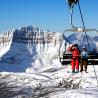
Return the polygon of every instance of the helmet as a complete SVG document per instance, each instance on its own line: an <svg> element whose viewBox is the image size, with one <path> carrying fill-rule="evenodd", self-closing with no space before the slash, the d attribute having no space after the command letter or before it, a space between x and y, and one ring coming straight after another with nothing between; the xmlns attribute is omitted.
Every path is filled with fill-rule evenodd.
<svg viewBox="0 0 98 98"><path fill-rule="evenodd" d="M78 44L74 44L73 46L78 47Z"/></svg>
<svg viewBox="0 0 98 98"><path fill-rule="evenodd" d="M83 46L83 50L86 50L86 48L87 47Z"/></svg>

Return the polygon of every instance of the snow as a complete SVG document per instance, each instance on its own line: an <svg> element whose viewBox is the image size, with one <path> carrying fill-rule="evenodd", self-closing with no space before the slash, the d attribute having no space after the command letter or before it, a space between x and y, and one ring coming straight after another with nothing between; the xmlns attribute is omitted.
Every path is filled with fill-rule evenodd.
<svg viewBox="0 0 98 98"><path fill-rule="evenodd" d="M97 95L98 89L98 88L85 88L87 89L75 90L74 91L72 90L67 91L64 93L58 94L51 97L49 98L98 98L98 93Z"/></svg>
<svg viewBox="0 0 98 98"><path fill-rule="evenodd" d="M64 39L62 40L62 34L60 33L53 33L53 31L50 35L46 32L35 27L29 26L24 28L24 27L19 30L14 30L11 34L11 40L3 46L1 47L0 45L0 55L1 59L0 64L0 98L98 98L98 80L96 77L97 74L98 77L98 65L92 66L94 65L88 65L88 73L82 72L83 73L72 74L71 71L71 65L66 65L62 66L59 60L59 50L61 41L62 41L62 46L60 52L63 52L64 44ZM28 37L25 36L31 35L32 31L33 33L32 35L34 39L42 38L43 41L33 43L32 40L28 40ZM20 40L22 39L18 40L16 35L21 33L24 35L18 35L26 39ZM77 37L81 38L81 35L77 36ZM96 74L96 76L95 74L94 69L95 67ZM53 38L49 41L48 38ZM50 41L50 43L47 42Z"/></svg>
<svg viewBox="0 0 98 98"><path fill-rule="evenodd" d="M97 95L98 89L96 79L94 73L93 66L91 65L89 65L88 69L88 73L82 72L84 73L78 73L73 75L71 72L71 66L67 66L56 68L58 67L53 68L55 69L51 68L41 70L41 72L29 74L27 73L22 73L4 72L0 72L0 78L1 82L0 83L5 82L6 82L8 86L15 86L16 88L13 87L13 90L11 94L10 92L10 96L13 96L14 90L16 93L20 91L22 92L26 92L24 96L28 98L33 97L31 96L36 96L40 98L40 97L47 98L47 97L50 98L86 98L84 97L91 98L98 98L98 93ZM98 66L95 66L97 74L98 76ZM75 87L76 84L76 89ZM28 93L28 97L27 95Z"/></svg>

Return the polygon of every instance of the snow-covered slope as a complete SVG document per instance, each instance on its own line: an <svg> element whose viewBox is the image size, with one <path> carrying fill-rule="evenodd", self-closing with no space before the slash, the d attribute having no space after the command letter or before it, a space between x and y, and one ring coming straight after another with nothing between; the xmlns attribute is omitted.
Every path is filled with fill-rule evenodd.
<svg viewBox="0 0 98 98"><path fill-rule="evenodd" d="M50 32L46 32L36 27L28 26L26 27L22 27L21 29L17 29L12 32L12 36L13 36L11 43L12 42L9 46L9 50L1 59L0 66L0 70L3 71L19 72L26 71L27 68L36 70L40 69L44 67L51 67L55 66L60 67L61 65L59 61L59 57L58 54L60 42L62 39L62 34L60 33Z"/></svg>
<svg viewBox="0 0 98 98"><path fill-rule="evenodd" d="M94 71L92 65L88 66L88 73L83 72L83 73L72 74L71 71L71 66L64 66L60 68L55 67L54 69L52 68L43 70L42 72L30 74L26 73L24 73L0 72L0 98L98 98L98 87ZM98 77L98 66L95 66L96 70L96 73Z"/></svg>

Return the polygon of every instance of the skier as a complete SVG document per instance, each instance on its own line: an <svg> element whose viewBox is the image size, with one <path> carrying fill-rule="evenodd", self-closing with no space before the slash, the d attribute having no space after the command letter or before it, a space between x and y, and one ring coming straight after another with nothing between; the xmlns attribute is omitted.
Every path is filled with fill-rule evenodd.
<svg viewBox="0 0 98 98"><path fill-rule="evenodd" d="M76 73L80 72L79 71L79 67L80 55L80 51L78 47L78 44L74 44L76 45L73 45L69 48L72 53L72 62L71 60L72 66L72 73L75 73L75 69L76 69Z"/></svg>
<svg viewBox="0 0 98 98"><path fill-rule="evenodd" d="M83 70L83 66L84 68L84 70L87 74L87 71L88 59L89 56L87 50L85 46L83 46L83 52L82 50L81 54L80 67L80 72L84 71Z"/></svg>

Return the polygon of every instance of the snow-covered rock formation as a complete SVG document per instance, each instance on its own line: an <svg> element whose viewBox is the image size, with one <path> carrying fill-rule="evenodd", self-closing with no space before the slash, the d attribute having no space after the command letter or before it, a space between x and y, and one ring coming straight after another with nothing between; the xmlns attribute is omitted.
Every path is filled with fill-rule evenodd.
<svg viewBox="0 0 98 98"><path fill-rule="evenodd" d="M1 59L0 65L0 69L1 71L5 71L18 72L25 71L27 70L28 71L34 71L30 69L33 68L35 70L41 69L43 67L51 67L55 66L60 67L61 65L59 61L59 46L62 39L62 35L61 33L49 32L44 31L39 29L40 28L29 26L25 27L24 27L15 30L11 33L13 37L11 42L12 42L9 46L9 50ZM29 67L31 67L28 69L26 69Z"/></svg>

